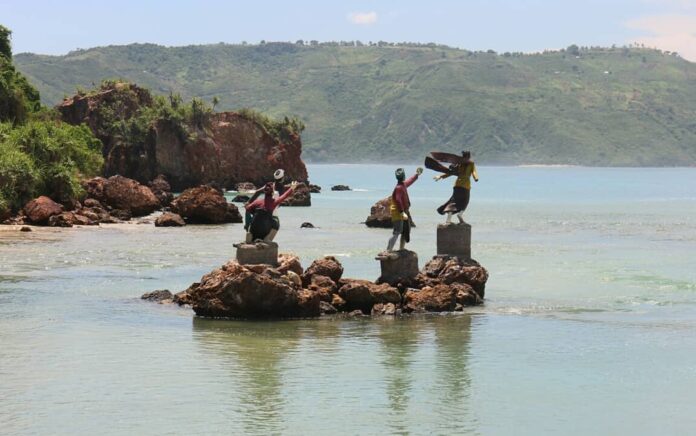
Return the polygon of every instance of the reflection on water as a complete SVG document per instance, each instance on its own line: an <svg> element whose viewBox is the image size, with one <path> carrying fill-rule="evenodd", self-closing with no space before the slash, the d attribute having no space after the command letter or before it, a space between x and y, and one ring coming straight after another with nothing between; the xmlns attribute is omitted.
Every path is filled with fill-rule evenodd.
<svg viewBox="0 0 696 436"><path fill-rule="evenodd" d="M193 320L194 339L202 353L215 358L218 365L225 368L228 376L218 382L226 391L226 404L239 418L239 432L265 434L308 431L319 421L324 432L375 432L379 429L392 434L427 433L434 431L461 432L471 430L473 424L469 401L470 377L467 366L470 339L471 317L467 315L455 316L429 316L404 319L352 320L331 319L312 321L257 322L216 321L197 318ZM365 353L373 358L358 357L355 351L357 345Z"/></svg>
<svg viewBox="0 0 696 436"><path fill-rule="evenodd" d="M38 228L29 233L0 229L0 434L275 434L456 433L511 434L519 432L581 434L612 433L689 434L696 426L693 404L696 399L696 270L692 265L696 252L696 169L483 168L466 217L474 225L473 252L491 272L486 304L466 314L395 319L329 319L259 323L223 322L194 319L190 310L143 303L138 298L143 292L159 289L181 290L230 258L244 231L240 224L168 228L131 224L68 229ZM387 196L393 185L393 166L311 166L311 180L325 187L343 183L363 190L323 193L312 197L312 208L285 208L280 211L282 229L277 239L284 251L296 253L307 267L317 257L338 252L347 277L375 279L380 273L373 253L383 248L389 230L365 228L361 223L375 200ZM435 251L436 206L451 193L451 186L424 178L409 189L418 226L410 244L424 263ZM299 229L309 218L317 229Z"/></svg>

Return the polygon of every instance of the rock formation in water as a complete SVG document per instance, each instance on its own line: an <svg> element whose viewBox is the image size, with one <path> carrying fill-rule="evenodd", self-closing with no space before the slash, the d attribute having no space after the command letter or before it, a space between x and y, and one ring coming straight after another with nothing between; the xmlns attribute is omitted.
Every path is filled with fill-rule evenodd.
<svg viewBox="0 0 696 436"><path fill-rule="evenodd" d="M174 190L181 190L198 185L212 183L222 187L234 186L238 182L249 182L259 185L271 180L275 169L283 168L288 180L307 181L307 170L300 156L302 146L300 136L293 132L288 133L283 141L270 134L261 122L242 113L228 112L206 114L205 125L186 124L182 132L182 121L164 117L148 119L149 123L137 137L138 141L125 141L121 135L114 133L113 121L126 123L140 116L140 108L154 107L155 102L149 91L129 83L116 82L104 85L95 92L76 95L63 101L57 108L63 120L72 124L86 123L102 142L105 161L105 177L120 174L146 184L160 174L164 175Z"/></svg>
<svg viewBox="0 0 696 436"><path fill-rule="evenodd" d="M408 282L380 283L343 277L343 267L337 259L330 256L316 260L304 272L296 256L280 254L277 268L266 265L241 265L235 260L231 260L221 267L202 277L201 281L193 284L187 289L175 295L174 302L191 305L196 315L217 318L281 318L312 317L339 312L369 315L393 315L408 313L458 311L464 307L482 304L488 272L474 260L463 261L455 257L436 257L427 263L418 276Z"/></svg>
<svg viewBox="0 0 696 436"><path fill-rule="evenodd" d="M171 203L171 207L172 211L178 214L189 224L207 224L238 223L242 223L242 217L236 205L228 202L220 191L208 185L202 185L196 187L187 189Z"/></svg>

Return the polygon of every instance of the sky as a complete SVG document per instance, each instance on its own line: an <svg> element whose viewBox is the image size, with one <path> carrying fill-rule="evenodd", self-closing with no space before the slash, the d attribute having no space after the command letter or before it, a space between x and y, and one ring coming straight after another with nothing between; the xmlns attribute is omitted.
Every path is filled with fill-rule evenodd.
<svg viewBox="0 0 696 436"><path fill-rule="evenodd" d="M247 42L312 40L327 41L337 40L434 42L472 50L483 50L535 52L566 47L571 44L583 46L639 43L679 53L684 58L696 61L696 0L401 0L312 1L302 0L265 1L179 0L60 1L46 0L0 0L0 23L13 31L13 51L47 54L63 54L79 48L134 43L153 43L170 46L224 42L231 43Z"/></svg>

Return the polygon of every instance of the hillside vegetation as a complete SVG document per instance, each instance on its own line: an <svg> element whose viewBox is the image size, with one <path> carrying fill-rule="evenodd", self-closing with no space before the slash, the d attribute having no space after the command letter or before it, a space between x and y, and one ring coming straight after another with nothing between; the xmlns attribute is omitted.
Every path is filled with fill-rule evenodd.
<svg viewBox="0 0 696 436"><path fill-rule="evenodd" d="M67 205L73 203L82 193L80 178L99 174L102 165L101 144L86 126L73 126L60 122L54 112L41 107L38 92L13 65L11 55L10 30L0 24L0 222L19 209L29 200L40 195L46 195Z"/></svg>
<svg viewBox="0 0 696 436"><path fill-rule="evenodd" d="M167 48L149 44L104 47L72 52L64 56L15 55L16 66L38 87L45 103L56 104L80 86L91 87L106 78L124 78L162 94L179 93L185 98L219 99L218 109L256 108L275 117L294 113L307 125L303 137L305 158L314 161L416 161L432 149L456 151L469 148L478 162L494 164L675 165L696 165L696 65L671 54L643 48L580 48L572 46L565 50L532 55L468 51L441 46L409 44L393 45L269 43L258 45L234 45L224 44Z"/></svg>

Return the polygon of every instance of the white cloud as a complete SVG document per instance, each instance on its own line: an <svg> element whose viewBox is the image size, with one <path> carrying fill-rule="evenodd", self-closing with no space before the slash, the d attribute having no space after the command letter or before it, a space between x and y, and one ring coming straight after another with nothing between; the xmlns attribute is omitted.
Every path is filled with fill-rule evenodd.
<svg viewBox="0 0 696 436"><path fill-rule="evenodd" d="M373 11L368 12L353 12L348 15L348 19L351 23L359 25L370 25L376 23L378 19L377 13Z"/></svg>
<svg viewBox="0 0 696 436"><path fill-rule="evenodd" d="M696 16L682 15L660 15L658 16L650 16L630 21L626 25L630 28L642 31L648 33L648 35L640 37L634 40L647 46L678 52L682 57L691 61L696 61Z"/></svg>

